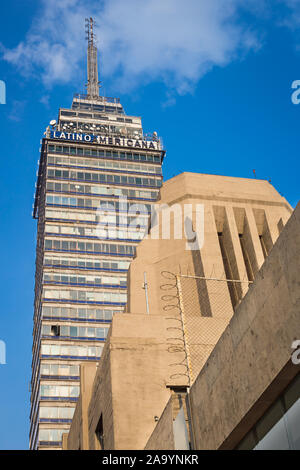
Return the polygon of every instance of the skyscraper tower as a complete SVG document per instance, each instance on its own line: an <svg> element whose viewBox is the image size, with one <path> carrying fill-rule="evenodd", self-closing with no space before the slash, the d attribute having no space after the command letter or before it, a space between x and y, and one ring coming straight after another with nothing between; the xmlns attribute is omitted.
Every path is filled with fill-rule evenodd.
<svg viewBox="0 0 300 470"><path fill-rule="evenodd" d="M162 179L161 166L165 151L156 133L144 134L140 117L126 115L118 98L110 98L99 95L98 70L93 19L86 21L88 46L87 68L88 72L87 95L75 94L70 109L60 108L57 121L51 120L42 141L33 213L33 217L37 220L37 235L31 392L30 435L30 449L53 449L61 447L61 435L68 430L79 394L79 366L82 361L101 360L101 353L113 313L122 311L126 303L126 273L138 242L143 236L143 229L147 228L149 211L158 194Z"/></svg>

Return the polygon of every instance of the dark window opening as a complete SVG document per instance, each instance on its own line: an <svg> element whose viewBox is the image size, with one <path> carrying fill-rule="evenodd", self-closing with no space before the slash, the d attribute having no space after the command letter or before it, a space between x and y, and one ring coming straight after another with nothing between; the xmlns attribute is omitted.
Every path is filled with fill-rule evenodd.
<svg viewBox="0 0 300 470"><path fill-rule="evenodd" d="M54 336L60 336L60 326L58 325L51 325L51 334Z"/></svg>
<svg viewBox="0 0 300 470"><path fill-rule="evenodd" d="M104 450L104 440L103 423L103 418L102 413L99 420L99 421L97 425L95 433L101 450Z"/></svg>

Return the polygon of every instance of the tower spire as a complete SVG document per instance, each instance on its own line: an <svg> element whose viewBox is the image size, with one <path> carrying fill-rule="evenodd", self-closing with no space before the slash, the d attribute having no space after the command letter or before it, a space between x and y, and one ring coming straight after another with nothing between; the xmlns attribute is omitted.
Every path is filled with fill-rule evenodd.
<svg viewBox="0 0 300 470"><path fill-rule="evenodd" d="M91 17L86 19L86 38L88 42L87 59L87 95L91 98L95 98L99 97L99 90L98 71L97 54L96 39L94 31L95 24L94 19Z"/></svg>

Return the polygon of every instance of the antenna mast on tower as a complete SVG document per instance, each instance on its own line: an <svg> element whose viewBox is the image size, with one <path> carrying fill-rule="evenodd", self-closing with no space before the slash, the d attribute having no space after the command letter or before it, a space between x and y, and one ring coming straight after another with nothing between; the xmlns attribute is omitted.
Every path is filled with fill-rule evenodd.
<svg viewBox="0 0 300 470"><path fill-rule="evenodd" d="M86 38L88 42L87 59L87 95L91 98L98 98L99 96L98 66L97 57L96 37L94 31L95 23L94 19L91 17L85 19L86 34Z"/></svg>

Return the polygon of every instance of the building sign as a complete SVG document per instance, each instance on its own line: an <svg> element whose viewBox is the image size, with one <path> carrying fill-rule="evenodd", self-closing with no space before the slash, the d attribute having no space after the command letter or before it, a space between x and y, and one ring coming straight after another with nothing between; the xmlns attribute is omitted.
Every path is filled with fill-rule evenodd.
<svg viewBox="0 0 300 470"><path fill-rule="evenodd" d="M139 140L121 137L116 137L106 136L87 134L78 133L74 133L55 131L50 131L50 137L56 139L69 140L77 142L83 142L99 144L103 145L107 145L127 147L145 149L160 150L160 145L158 141L153 141Z"/></svg>

